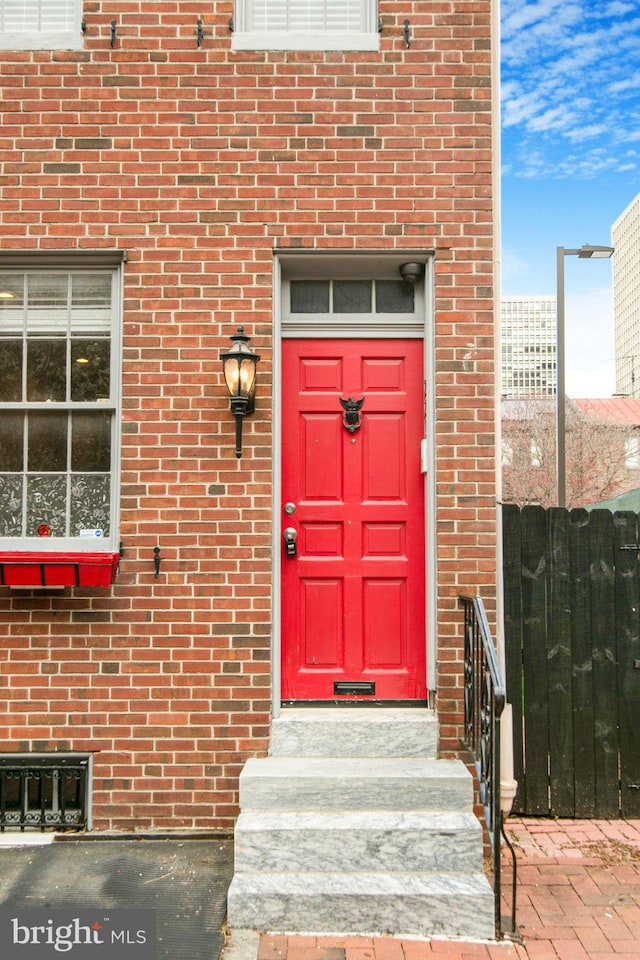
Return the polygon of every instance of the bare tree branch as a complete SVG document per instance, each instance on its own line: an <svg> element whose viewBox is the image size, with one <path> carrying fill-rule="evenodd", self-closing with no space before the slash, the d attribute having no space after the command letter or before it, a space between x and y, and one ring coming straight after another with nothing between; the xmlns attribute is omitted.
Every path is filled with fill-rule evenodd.
<svg viewBox="0 0 640 960"><path fill-rule="evenodd" d="M632 426L618 424L582 413L567 399L566 412L566 501L568 507L586 506L617 495L640 484L640 473L627 468L627 440L636 434ZM517 504L538 503L545 507L557 504L555 427L555 401L522 400L505 403L502 424L503 448L503 500Z"/></svg>

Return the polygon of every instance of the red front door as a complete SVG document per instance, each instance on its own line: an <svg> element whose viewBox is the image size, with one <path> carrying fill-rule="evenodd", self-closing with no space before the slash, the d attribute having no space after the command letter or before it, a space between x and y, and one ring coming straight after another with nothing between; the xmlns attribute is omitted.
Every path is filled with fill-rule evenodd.
<svg viewBox="0 0 640 960"><path fill-rule="evenodd" d="M338 700L343 699L408 700L425 699L425 552L424 485L420 467L420 442L423 435L423 342L416 340L300 340L283 341L283 527L295 531L295 545L282 544L282 697L286 700ZM353 401L354 411L345 410L340 401Z"/></svg>

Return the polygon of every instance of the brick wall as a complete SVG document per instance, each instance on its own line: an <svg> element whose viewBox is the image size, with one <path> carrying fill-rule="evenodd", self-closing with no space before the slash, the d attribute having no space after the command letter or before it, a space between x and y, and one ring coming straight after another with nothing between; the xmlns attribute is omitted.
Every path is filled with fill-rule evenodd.
<svg viewBox="0 0 640 960"><path fill-rule="evenodd" d="M95 750L94 823L97 828L229 827L236 813L237 777L245 759L267 747L270 698L271 584L271 267L274 248L435 250L439 576L439 708L445 753L458 748L462 685L460 592L494 593L494 523L491 84L490 0L381 1L383 28L379 53L231 52L229 26L232 2L87 2L84 50L72 52L0 52L1 189L0 244L3 249L126 248L124 319L121 569L113 589L17 594L0 588L0 750ZM245 425L245 457L237 462L218 355L242 322L260 355L258 409ZM153 547L161 546L161 576L154 578ZM412 44L404 47L403 19L411 21ZM206 26L203 45L196 45L196 19ZM115 47L110 47L110 22L118 21Z"/></svg>

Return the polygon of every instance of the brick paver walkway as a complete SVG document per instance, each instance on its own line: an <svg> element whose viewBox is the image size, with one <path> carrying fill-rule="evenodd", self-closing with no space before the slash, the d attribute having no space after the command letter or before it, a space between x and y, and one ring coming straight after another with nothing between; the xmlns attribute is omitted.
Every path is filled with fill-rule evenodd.
<svg viewBox="0 0 640 960"><path fill-rule="evenodd" d="M584 821L521 819L508 820L508 832L515 847L518 859L517 922L523 943L503 941L498 943L356 937L334 938L306 936L285 936L264 934L260 937L257 960L436 960L617 960L640 960L640 821ZM503 878L504 890L510 893L510 876L506 863ZM510 913L510 905L505 898L505 913Z"/></svg>

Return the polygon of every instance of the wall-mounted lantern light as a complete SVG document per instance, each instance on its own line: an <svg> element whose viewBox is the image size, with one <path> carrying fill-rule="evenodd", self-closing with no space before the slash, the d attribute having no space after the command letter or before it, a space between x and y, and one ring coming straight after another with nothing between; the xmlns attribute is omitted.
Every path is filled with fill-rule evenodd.
<svg viewBox="0 0 640 960"><path fill-rule="evenodd" d="M231 337L232 345L229 351L221 354L225 382L231 398L230 409L236 421L236 446L235 453L237 458L242 457L242 423L245 416L254 412L255 406L255 380L257 363L260 359L259 355L253 353L248 346L249 337L244 334L244 328L240 326L236 334Z"/></svg>

